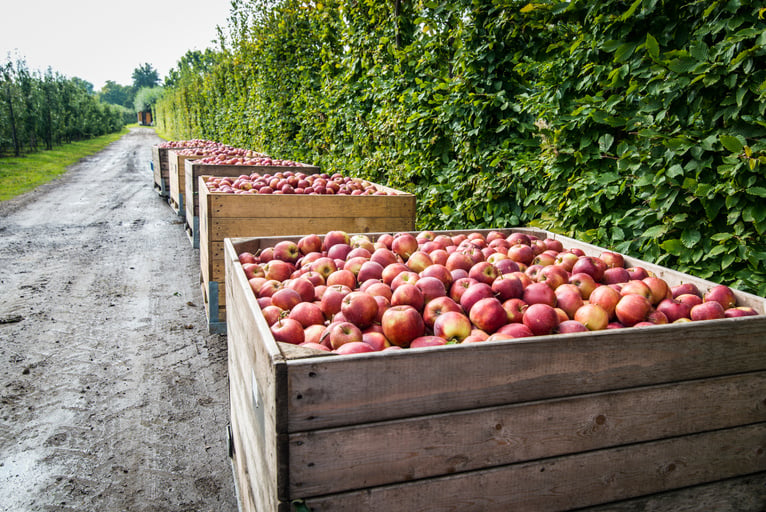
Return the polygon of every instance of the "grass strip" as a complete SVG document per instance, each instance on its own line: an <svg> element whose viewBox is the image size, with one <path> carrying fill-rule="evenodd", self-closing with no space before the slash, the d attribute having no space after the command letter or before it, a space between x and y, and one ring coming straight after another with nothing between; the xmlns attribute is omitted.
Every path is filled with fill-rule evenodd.
<svg viewBox="0 0 766 512"><path fill-rule="evenodd" d="M129 126L124 127L122 131L81 141L70 143L55 147L51 150L45 150L27 154L17 157L0 157L0 201L7 200L30 191L41 185L50 181L66 172L67 168L83 158L96 153L129 132Z"/></svg>

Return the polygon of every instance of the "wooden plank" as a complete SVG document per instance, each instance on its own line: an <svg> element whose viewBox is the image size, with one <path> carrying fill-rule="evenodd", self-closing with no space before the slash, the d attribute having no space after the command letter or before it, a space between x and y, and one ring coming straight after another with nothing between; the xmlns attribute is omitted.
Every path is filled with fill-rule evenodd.
<svg viewBox="0 0 766 512"><path fill-rule="evenodd" d="M411 194L400 193L396 195L376 196L260 194L245 195L218 193L210 193L211 198L210 205L212 215L218 218L266 217L271 218L286 217L291 218L346 217L387 217L395 213L396 217L414 218L416 212L415 197ZM276 234L303 234L286 232ZM371 231L367 229L359 232Z"/></svg>
<svg viewBox="0 0 766 512"><path fill-rule="evenodd" d="M747 374L586 395L392 421L297 433L289 436L290 492L292 496L308 497L419 479L616 446L766 421L766 372Z"/></svg>
<svg viewBox="0 0 766 512"><path fill-rule="evenodd" d="M410 350L394 353L372 353L318 360L303 359L290 364L289 383L291 393L285 406L290 409L289 432L504 404L562 396L760 370L766 369L766 316L750 317L629 329L534 337L514 340ZM373 375L376 389L387 390L377 394L364 384Z"/></svg>
<svg viewBox="0 0 766 512"><path fill-rule="evenodd" d="M433 510L463 512L494 510L511 510L515 512L563 511L739 476L766 470L766 424L759 423L742 427L588 452L460 474L307 499L305 503L312 512L356 512L362 510L370 512L425 512Z"/></svg>

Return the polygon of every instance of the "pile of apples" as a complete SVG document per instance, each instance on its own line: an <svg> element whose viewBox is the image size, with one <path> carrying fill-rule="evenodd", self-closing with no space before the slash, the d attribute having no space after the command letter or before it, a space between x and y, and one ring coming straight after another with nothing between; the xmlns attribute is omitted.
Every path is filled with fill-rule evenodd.
<svg viewBox="0 0 766 512"><path fill-rule="evenodd" d="M395 195L395 192L382 189L370 182L359 178L345 177L337 173L330 175L325 173L319 174L307 174L288 170L274 173L242 175L236 178L230 177L208 177L205 182L210 192L241 194L285 194L330 195L334 194L347 195Z"/></svg>
<svg viewBox="0 0 766 512"><path fill-rule="evenodd" d="M194 163L201 164L224 165L241 165L270 167L306 167L307 164L284 159L274 159L265 154L253 152L248 150L241 154L235 153L224 153L207 156Z"/></svg>
<svg viewBox="0 0 766 512"><path fill-rule="evenodd" d="M188 139L190 140L168 141L159 144L158 147L163 148L167 148L171 149L175 148L179 149L184 148L189 148L206 147L212 145L218 145L218 143L202 139Z"/></svg>
<svg viewBox="0 0 766 512"><path fill-rule="evenodd" d="M578 248L564 248L558 239L541 239L518 231L507 234L497 231L450 235L431 232L384 234L374 240L365 234L350 235L343 231L330 231L321 237L315 234L303 236L297 242L284 240L255 254L243 251L237 256L275 340L342 354L469 343L545 335L647 326L760 314L753 307L737 306L733 290L721 284L703 292L690 282L674 286L641 267L626 268L623 255L605 250L597 257L587 255Z"/></svg>

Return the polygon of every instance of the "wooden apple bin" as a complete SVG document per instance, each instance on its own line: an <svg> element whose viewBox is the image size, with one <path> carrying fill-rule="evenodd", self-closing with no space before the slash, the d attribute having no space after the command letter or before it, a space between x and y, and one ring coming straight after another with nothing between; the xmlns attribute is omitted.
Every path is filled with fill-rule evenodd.
<svg viewBox="0 0 766 512"><path fill-rule="evenodd" d="M199 176L236 177L242 174L260 173L259 174L283 172L287 171L300 172L307 174L316 174L320 172L320 167L307 165L297 166L267 166L245 165L228 165L206 164L201 163L197 160L186 160L184 164L185 184L185 228L194 249L199 248Z"/></svg>
<svg viewBox="0 0 766 512"><path fill-rule="evenodd" d="M313 512L461 510L553 511L592 506L766 470L766 315L605 331L340 356L274 341L236 256L243 251L255 252L288 237L225 239L225 252L232 458L241 511L288 511L299 502ZM689 281L706 291L713 283L628 257L625 266L644 266L673 285ZM602 249L545 231L515 229L561 240L566 248L578 247L593 256ZM766 312L765 299L737 291L738 302Z"/></svg>
<svg viewBox="0 0 766 512"><path fill-rule="evenodd" d="M202 292L206 308L209 332L226 333L227 318L226 311L224 240L228 238L259 236L276 236L288 233L297 235L334 230L342 230L352 233L391 231L408 231L415 228L416 203L414 195L379 185L375 187L397 194L376 196L352 195L290 195L266 194L241 195L225 193L211 193L205 183L208 176L198 176L199 202L199 242Z"/></svg>
<svg viewBox="0 0 766 512"><path fill-rule="evenodd" d="M169 204L179 217L185 217L186 210L184 204L184 195L186 191L185 176L186 176L185 167L185 162L203 158L209 154L207 153L203 154L187 155L180 154L185 150L195 148L183 148L181 149L171 150L168 154L169 180L169 193L168 200Z"/></svg>
<svg viewBox="0 0 766 512"><path fill-rule="evenodd" d="M155 144L152 148L152 158L151 165L153 176L153 187L160 197L165 198L169 197L169 176L168 153L172 148L165 148Z"/></svg>

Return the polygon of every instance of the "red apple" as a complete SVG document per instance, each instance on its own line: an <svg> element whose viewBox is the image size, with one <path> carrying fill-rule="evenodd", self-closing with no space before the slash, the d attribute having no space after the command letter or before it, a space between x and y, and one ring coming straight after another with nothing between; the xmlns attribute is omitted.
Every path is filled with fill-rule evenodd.
<svg viewBox="0 0 766 512"><path fill-rule="evenodd" d="M473 261L465 252L461 251L456 251L449 255L445 263L448 270L452 271L457 269L461 269L468 272L473 265Z"/></svg>
<svg viewBox="0 0 766 512"><path fill-rule="evenodd" d="M683 283L671 287L671 291L674 299L675 298L680 295L685 294L693 294L702 297L702 294L696 285L692 283Z"/></svg>
<svg viewBox="0 0 766 512"><path fill-rule="evenodd" d="M656 310L663 313L666 317L668 321L672 323L681 318L690 318L691 306L688 304L673 298L667 298L669 299L664 299L657 304Z"/></svg>
<svg viewBox="0 0 766 512"><path fill-rule="evenodd" d="M446 296L447 294L446 288L443 282L439 278L435 277L425 276L426 277L421 277L416 281L415 286L422 292L425 304L438 297Z"/></svg>
<svg viewBox="0 0 766 512"><path fill-rule="evenodd" d="M367 293L359 291L352 291L343 298L341 305L341 312L346 319L361 329L363 329L372 324L376 318L378 311L378 304L374 297Z"/></svg>
<svg viewBox="0 0 766 512"><path fill-rule="evenodd" d="M409 233L398 233L392 240L391 250L406 262L410 255L417 251L419 246L416 237Z"/></svg>
<svg viewBox="0 0 766 512"><path fill-rule="evenodd" d="M274 259L262 265L265 273L265 277L268 279L272 279L278 281L284 281L290 277L295 268L291 263L278 259Z"/></svg>
<svg viewBox="0 0 766 512"><path fill-rule="evenodd" d="M421 348L428 347L445 345L447 343L445 339L437 336L428 335L424 335L419 337L412 340L409 347L412 348Z"/></svg>
<svg viewBox="0 0 766 512"><path fill-rule="evenodd" d="M307 278L299 277L294 279L290 279L283 283L286 288L292 289L298 292L303 302L310 302L314 300L315 296L315 285Z"/></svg>
<svg viewBox="0 0 766 512"><path fill-rule="evenodd" d="M615 268L624 267L624 259L623 255L615 252L609 251L605 251L600 254L599 258L603 261L608 268Z"/></svg>
<svg viewBox="0 0 766 512"><path fill-rule="evenodd" d="M273 248L273 258L279 260L294 264L301 255L298 245L295 242L284 240L275 244Z"/></svg>
<svg viewBox="0 0 766 512"><path fill-rule="evenodd" d="M631 267L627 268L631 280L641 280L649 276L648 271L642 267L639 266L635 267Z"/></svg>
<svg viewBox="0 0 766 512"><path fill-rule="evenodd" d="M258 263L258 260L253 253L245 251L239 254L238 253L238 258L241 264L252 263L250 264Z"/></svg>
<svg viewBox="0 0 766 512"><path fill-rule="evenodd" d="M407 267L412 271L419 273L429 266L433 265L433 261L427 253L421 250L416 250L407 258L406 263Z"/></svg>
<svg viewBox="0 0 766 512"><path fill-rule="evenodd" d="M304 343L313 343L320 344L321 340L321 336L324 331L326 327L324 324L313 324L304 328Z"/></svg>
<svg viewBox="0 0 766 512"><path fill-rule="evenodd" d="M293 307L290 311L288 317L300 322L304 329L305 329L312 325L324 325L325 317L323 312L317 303L310 302L300 302Z"/></svg>
<svg viewBox="0 0 766 512"><path fill-rule="evenodd" d="M606 264L599 258L591 256L581 256L574 264L571 271L574 274L582 272L588 274L597 282L601 282L604 272L606 269Z"/></svg>
<svg viewBox="0 0 766 512"><path fill-rule="evenodd" d="M622 283L626 282L630 280L630 276L627 270L623 267L608 267L604 272L602 280L603 284L609 284Z"/></svg>
<svg viewBox="0 0 766 512"><path fill-rule="evenodd" d="M573 319L584 325L589 331L601 330L606 329L609 322L609 313L599 305L588 303L579 308L574 314Z"/></svg>
<svg viewBox="0 0 766 512"><path fill-rule="evenodd" d="M643 279L642 281L649 286L651 294L649 298L651 303L656 306L661 301L667 298L672 298L672 293L669 286L665 280L655 276L650 276Z"/></svg>
<svg viewBox="0 0 766 512"><path fill-rule="evenodd" d="M523 319L523 315L529 305L521 299L517 298L512 298L503 302L503 307L506 311L508 323L521 323Z"/></svg>
<svg viewBox="0 0 766 512"><path fill-rule="evenodd" d="M306 341L302 343L299 345L306 348L310 348L316 350L328 352L332 350L326 346L313 341Z"/></svg>
<svg viewBox="0 0 766 512"><path fill-rule="evenodd" d="M491 285L498 276L500 274L495 267L490 263L486 261L480 261L471 266L469 270L469 277L476 279L478 281Z"/></svg>
<svg viewBox="0 0 766 512"><path fill-rule="evenodd" d="M297 345L304 342L304 328L298 321L290 318L282 318L270 327L270 330L275 340L278 341Z"/></svg>
<svg viewBox="0 0 766 512"><path fill-rule="evenodd" d="M536 303L529 306L524 313L522 321L534 335L543 335L550 334L556 330L560 322L559 316L554 307L550 305L542 303Z"/></svg>
<svg viewBox="0 0 766 512"><path fill-rule="evenodd" d="M356 275L357 282L362 283L370 279L381 280L384 267L378 262L367 260L369 261L362 262Z"/></svg>
<svg viewBox="0 0 766 512"><path fill-rule="evenodd" d="M350 322L344 321L346 322L337 322L328 327L329 342L332 349L336 350L343 345L353 342L362 342L362 333L359 327Z"/></svg>
<svg viewBox="0 0 766 512"><path fill-rule="evenodd" d="M400 273L405 272L410 272L407 266L402 263L397 262L388 265L384 268L381 276L384 283L391 285L393 281Z"/></svg>
<svg viewBox="0 0 766 512"><path fill-rule="evenodd" d="M503 307L502 303L495 297L490 297L478 300L469 310L469 318L474 325L480 329L490 334L493 333L508 322L508 317L506 311Z"/></svg>
<svg viewBox="0 0 766 512"><path fill-rule="evenodd" d="M304 236L299 239L297 245L300 252L304 255L308 254L312 252L320 252L322 249L322 241L318 234L310 234Z"/></svg>
<svg viewBox="0 0 766 512"><path fill-rule="evenodd" d="M271 294L272 304L286 311L290 311L293 307L302 302L301 295L295 290L291 288L283 287Z"/></svg>
<svg viewBox="0 0 766 512"><path fill-rule="evenodd" d="M388 340L382 332L374 331L364 331L362 337L363 335L362 341L370 345L376 351L381 351L385 348L391 346Z"/></svg>
<svg viewBox="0 0 766 512"><path fill-rule="evenodd" d="M575 313L584 303L579 289L576 285L569 283L564 283L557 287L554 291L556 299L556 306L565 311L570 319L574 318Z"/></svg>
<svg viewBox="0 0 766 512"><path fill-rule="evenodd" d="M518 263L522 263L525 265L530 265L535 257L535 253L531 246L527 244L520 244L511 245L508 249L506 255L512 260Z"/></svg>
<svg viewBox="0 0 766 512"><path fill-rule="evenodd" d="M439 316L449 311L458 312L463 312L462 307L449 297L447 295L442 297L437 297L425 304L423 311L423 319L425 324L429 329L433 329L434 323L436 319Z"/></svg>
<svg viewBox="0 0 766 512"><path fill-rule="evenodd" d="M484 298L494 297L494 294L490 285L482 282L475 282L468 287L461 295L459 302L465 312L469 312L475 303Z"/></svg>
<svg viewBox="0 0 766 512"><path fill-rule="evenodd" d="M451 342L461 342L472 333L472 323L468 316L461 312L457 311L446 311L436 317L433 326L433 334Z"/></svg>
<svg viewBox="0 0 766 512"><path fill-rule="evenodd" d="M533 283L526 287L523 294L522 298L528 305L539 304L545 304L552 307L556 305L556 296L554 290L545 283Z"/></svg>
<svg viewBox="0 0 766 512"><path fill-rule="evenodd" d="M725 285L716 285L703 294L703 299L705 302L714 301L718 302L722 306L724 310L734 307L737 305L736 297L733 290L729 287Z"/></svg>
<svg viewBox="0 0 766 512"><path fill-rule="evenodd" d="M646 296L634 293L623 295L615 307L615 315L619 322L628 327L632 326L639 322L645 321L652 308L651 304Z"/></svg>
<svg viewBox="0 0 766 512"><path fill-rule="evenodd" d="M531 337L535 334L525 324L521 323L510 323L501 327L493 336L501 335L503 338L508 339Z"/></svg>
<svg viewBox="0 0 766 512"><path fill-rule="evenodd" d="M686 293L676 296L674 299L678 301L688 305L689 309L694 306L703 302L703 300L701 296L691 293Z"/></svg>
<svg viewBox="0 0 766 512"><path fill-rule="evenodd" d="M538 274L538 282L543 282L549 286L554 290L560 285L568 282L569 278L569 273L562 267L554 264L550 264L542 268Z"/></svg>
<svg viewBox="0 0 766 512"><path fill-rule="evenodd" d="M345 269L341 268L333 272L327 276L326 281L327 286L340 285L344 285L354 290L357 286L357 282L356 277L352 271Z"/></svg>
<svg viewBox="0 0 766 512"><path fill-rule="evenodd" d="M716 300L710 300L697 305L696 305L691 308L690 315L691 320L695 321L725 318L725 311L721 303Z"/></svg>
<svg viewBox="0 0 766 512"><path fill-rule="evenodd" d="M362 353L375 352L374 348L370 345L361 341L352 341L343 344L333 351L336 353L342 355L355 354Z"/></svg>
<svg viewBox="0 0 766 512"><path fill-rule="evenodd" d="M446 291L453 283L452 275L448 268L442 264L436 263L426 268L420 272L420 278L429 277L434 277L442 281Z"/></svg>
<svg viewBox="0 0 766 512"><path fill-rule="evenodd" d="M449 291L449 295L455 302L460 303L463 293L473 284L477 283L477 281L466 276L455 279Z"/></svg>
<svg viewBox="0 0 766 512"><path fill-rule="evenodd" d="M327 287L320 300L320 307L325 315L325 317L329 319L341 311L342 303L344 297L353 291L348 287L344 285L327 286Z"/></svg>
<svg viewBox="0 0 766 512"><path fill-rule="evenodd" d="M337 266L332 258L326 256L322 256L310 263L310 270L316 272L322 276L326 280L328 276L337 270Z"/></svg>
<svg viewBox="0 0 766 512"><path fill-rule="evenodd" d="M583 299L588 300L592 291L596 289L599 285L590 274L582 273L572 273L569 278L569 283L573 284L579 288Z"/></svg>
<svg viewBox="0 0 766 512"><path fill-rule="evenodd" d="M392 297L390 302L392 306L409 305L419 311L422 311L425 304L425 298L423 292L415 284L407 283L403 283L393 289Z"/></svg>
<svg viewBox="0 0 766 512"><path fill-rule="evenodd" d="M589 332L588 328L580 322L576 320L567 320L560 323L557 332L561 334L564 334L580 332Z"/></svg>
<svg viewBox="0 0 766 512"><path fill-rule="evenodd" d="M501 274L491 284L492 291L499 300L504 301L513 298L522 298L524 291L524 285L521 280L517 276L510 274Z"/></svg>
<svg viewBox="0 0 766 512"><path fill-rule="evenodd" d="M725 318L731 318L747 316L754 316L760 314L753 307L745 306L737 306L725 310Z"/></svg>
<svg viewBox="0 0 766 512"><path fill-rule="evenodd" d="M423 335L425 332L425 325L420 312L411 306L405 305L393 306L386 310L382 317L381 324L384 334L391 344L403 347L407 347L413 339Z"/></svg>
<svg viewBox="0 0 766 512"><path fill-rule="evenodd" d="M333 246L337 244L344 244L349 245L350 241L349 235L344 231L338 230L330 231L326 233L324 237L322 246L322 250L326 252Z"/></svg>

